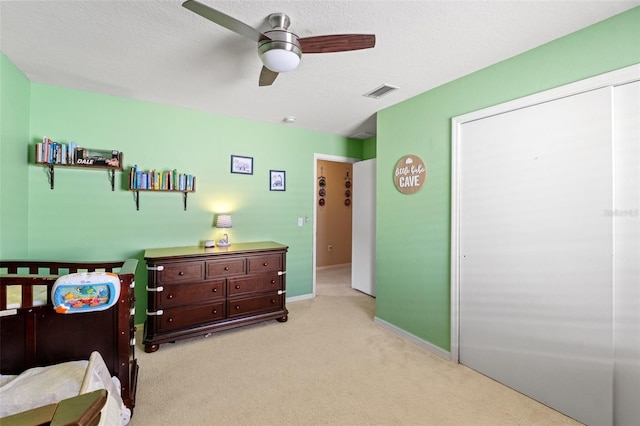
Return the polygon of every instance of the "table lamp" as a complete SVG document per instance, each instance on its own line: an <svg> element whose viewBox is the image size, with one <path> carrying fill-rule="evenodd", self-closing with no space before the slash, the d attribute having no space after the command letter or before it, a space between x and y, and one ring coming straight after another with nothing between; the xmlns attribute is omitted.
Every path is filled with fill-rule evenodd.
<svg viewBox="0 0 640 426"><path fill-rule="evenodd" d="M232 228L232 220L231 215L227 214L219 214L216 221L216 227L221 229ZM228 247L230 244L227 233L224 233L221 239L217 242L218 247Z"/></svg>

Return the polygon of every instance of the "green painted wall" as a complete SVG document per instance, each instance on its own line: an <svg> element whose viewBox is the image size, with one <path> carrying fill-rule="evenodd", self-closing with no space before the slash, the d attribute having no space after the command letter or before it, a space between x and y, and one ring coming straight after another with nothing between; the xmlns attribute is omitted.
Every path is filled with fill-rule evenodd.
<svg viewBox="0 0 640 426"><path fill-rule="evenodd" d="M3 212L3 230L17 224L17 229L3 237L3 247L29 247L11 256L34 259L95 260L117 260L135 256L142 262L145 248L194 245L219 236L213 225L214 213L232 212L234 227L229 234L234 242L273 240L289 246L287 271L288 297L312 293L312 226L297 227L297 218L313 215L314 153L319 153L358 158L362 156L362 141L291 128L280 125L254 122L150 103L43 85L23 83L23 90L2 95L3 104L17 101L25 110L20 114L21 131L12 136L11 157L5 156L3 135L2 171L11 168L22 188L12 196L7 194L11 184L3 178L2 191L3 206L18 200L21 208ZM124 152L124 164L127 169L135 164L144 169L177 169L197 176L197 193L189 195L187 212L183 210L182 195L175 193L140 193L140 210L136 211L133 193L127 190L128 172L116 173L116 190L111 192L107 171L57 167L55 171L55 190L50 189L44 168L33 164L33 146L44 136L67 143L73 140L81 146L96 149L116 149ZM242 175L230 173L230 154L254 157L254 175ZM137 323L144 321L146 272L142 263L137 275ZM269 169L286 170L287 190L283 192L269 192ZM26 80L18 75L11 75L11 82ZM11 69L12 65L4 58L2 66Z"/></svg>
<svg viewBox="0 0 640 426"><path fill-rule="evenodd" d="M28 223L28 199L27 148L25 143L28 139L29 131L29 108L30 84L27 78L8 60L4 54L0 53L0 196L0 259L18 259L27 257L27 242L26 238Z"/></svg>
<svg viewBox="0 0 640 426"><path fill-rule="evenodd" d="M379 112L377 127L377 301L376 316L420 338L446 350L450 348L450 212L451 119L456 116L640 62L640 7L627 12L452 82ZM402 195L393 185L392 173L396 162L405 154L416 154L424 160L428 169L427 181L422 189L414 195Z"/></svg>
<svg viewBox="0 0 640 426"><path fill-rule="evenodd" d="M363 154L362 159L364 160L376 158L377 153L376 152L377 137L373 136L362 141L363 147Z"/></svg>

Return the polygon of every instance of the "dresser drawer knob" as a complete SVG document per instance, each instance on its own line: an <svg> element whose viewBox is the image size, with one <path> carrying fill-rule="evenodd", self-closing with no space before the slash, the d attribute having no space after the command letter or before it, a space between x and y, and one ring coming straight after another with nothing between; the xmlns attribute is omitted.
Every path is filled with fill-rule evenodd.
<svg viewBox="0 0 640 426"><path fill-rule="evenodd" d="M240 286L238 285L235 286L236 289L240 289Z"/></svg>
<svg viewBox="0 0 640 426"><path fill-rule="evenodd" d="M271 280L271 284L275 284L277 282L275 280Z"/></svg>
<svg viewBox="0 0 640 426"><path fill-rule="evenodd" d="M240 310L240 306L238 305L236 305L235 308L236 310Z"/></svg>
<svg viewBox="0 0 640 426"><path fill-rule="evenodd" d="M225 266L224 269L225 271L229 271L229 267L227 266Z"/></svg>
<svg viewBox="0 0 640 426"><path fill-rule="evenodd" d="M167 321L168 323L172 323L173 321L173 319L172 318L168 318Z"/></svg>
<svg viewBox="0 0 640 426"><path fill-rule="evenodd" d="M263 266L267 267L265 266L268 266L268 264L269 263L265 262L264 261Z"/></svg>
<svg viewBox="0 0 640 426"><path fill-rule="evenodd" d="M217 314L217 310L214 309L212 312L212 314L215 314L213 315Z"/></svg>
<svg viewBox="0 0 640 426"><path fill-rule="evenodd" d="M183 276L184 274L183 270L182 272L181 270L178 274L179 276Z"/></svg>
<svg viewBox="0 0 640 426"><path fill-rule="evenodd" d="M173 299L174 296L172 294L168 294L170 295L167 295L168 300L169 299Z"/></svg>
<svg viewBox="0 0 640 426"><path fill-rule="evenodd" d="M217 292L217 288L215 286L213 289L212 287L212 292L215 292L213 293Z"/></svg>
<svg viewBox="0 0 640 426"><path fill-rule="evenodd" d="M271 299L271 303L274 304L276 303L276 300L275 299Z"/></svg>

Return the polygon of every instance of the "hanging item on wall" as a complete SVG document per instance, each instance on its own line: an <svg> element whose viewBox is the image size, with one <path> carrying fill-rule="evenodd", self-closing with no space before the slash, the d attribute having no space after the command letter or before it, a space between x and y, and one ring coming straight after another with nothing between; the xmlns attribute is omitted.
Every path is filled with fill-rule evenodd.
<svg viewBox="0 0 640 426"><path fill-rule="evenodd" d="M427 178L427 170L423 161L417 155L405 155L396 163L394 171L394 183L396 187L401 193L408 194L413 194L420 190Z"/></svg>
<svg viewBox="0 0 640 426"><path fill-rule="evenodd" d="M345 206L350 206L351 202L349 197L351 196L351 192L349 188L351 188L351 182L349 174L349 169L347 169L345 181L345 187L347 188L345 192L345 198L346 196L345 203L344 201Z"/></svg>
<svg viewBox="0 0 640 426"><path fill-rule="evenodd" d="M320 188L318 193L320 197L318 201L320 206L324 206L325 204L325 199L322 197L325 197L326 193L326 191L324 187L326 186L326 179L323 172L323 167L321 167L321 174L319 178L318 179L318 184Z"/></svg>

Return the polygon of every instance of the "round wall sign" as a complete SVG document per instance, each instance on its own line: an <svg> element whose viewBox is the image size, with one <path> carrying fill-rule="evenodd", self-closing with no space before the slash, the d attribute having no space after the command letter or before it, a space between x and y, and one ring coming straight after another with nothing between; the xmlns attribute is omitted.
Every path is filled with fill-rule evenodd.
<svg viewBox="0 0 640 426"><path fill-rule="evenodd" d="M408 194L412 194L420 190L426 180L427 174L427 170L423 161L417 155L407 155L403 157L396 163L394 171L394 183L396 187L401 193Z"/></svg>

